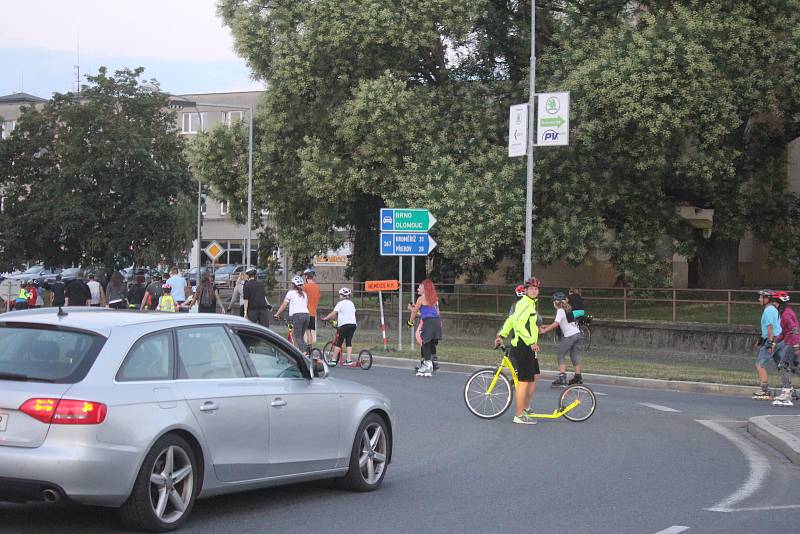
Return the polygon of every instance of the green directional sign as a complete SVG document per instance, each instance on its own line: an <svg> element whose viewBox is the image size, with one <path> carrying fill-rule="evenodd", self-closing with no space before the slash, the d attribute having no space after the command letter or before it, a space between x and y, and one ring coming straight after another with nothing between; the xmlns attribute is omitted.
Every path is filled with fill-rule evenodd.
<svg viewBox="0 0 800 534"><path fill-rule="evenodd" d="M380 212L380 227L382 232L428 232L436 222L435 218L427 209L401 209L383 208Z"/></svg>
<svg viewBox="0 0 800 534"><path fill-rule="evenodd" d="M558 128L565 124L566 120L560 116L555 117L548 117L540 119L540 126L545 127L554 127Z"/></svg>

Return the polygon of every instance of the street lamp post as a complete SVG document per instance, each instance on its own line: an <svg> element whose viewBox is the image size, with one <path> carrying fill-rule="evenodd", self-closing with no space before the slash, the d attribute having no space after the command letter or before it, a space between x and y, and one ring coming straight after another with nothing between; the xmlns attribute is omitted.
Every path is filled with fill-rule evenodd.
<svg viewBox="0 0 800 534"><path fill-rule="evenodd" d="M161 92L158 86L149 82L142 82L139 86L147 91L161 93L169 96L169 107L178 108L193 107L198 115L199 123L202 129L203 122L199 107L207 107L228 109L246 111L248 115L248 179L247 212L246 257L245 261L246 269L250 268L250 264L252 244L252 198L253 180L252 176L253 164L253 106L228 105L196 102L180 97L176 98L168 93ZM202 253L201 248L201 220L202 184L198 179L198 220L197 224L198 270L198 284L199 282Z"/></svg>
<svg viewBox="0 0 800 534"><path fill-rule="evenodd" d="M180 99L174 99L169 101L171 106L182 107L194 107L200 115L199 107L206 107L230 109L246 111L248 116L248 177L247 200L247 223L246 246L246 258L245 262L246 270L250 268L252 241L251 231L252 229L252 200L253 178L253 108L249 106L229 105L219 104L203 103ZM200 117L200 124L202 128L202 117ZM199 237L198 239L198 247L200 246Z"/></svg>

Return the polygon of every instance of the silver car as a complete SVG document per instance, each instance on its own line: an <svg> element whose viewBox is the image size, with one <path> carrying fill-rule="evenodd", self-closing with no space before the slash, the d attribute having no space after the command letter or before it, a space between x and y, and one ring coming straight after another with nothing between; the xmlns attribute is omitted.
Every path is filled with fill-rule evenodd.
<svg viewBox="0 0 800 534"><path fill-rule="evenodd" d="M185 522L197 498L312 479L335 478L347 489L370 492L381 484L392 456L392 418L389 400L379 392L356 383L328 378L325 365L312 372L304 356L274 332L237 317L209 314L142 313L86 308L52 308L0 314L0 500L74 501L79 503L119 508L122 520L131 528L153 531L170 531Z"/></svg>

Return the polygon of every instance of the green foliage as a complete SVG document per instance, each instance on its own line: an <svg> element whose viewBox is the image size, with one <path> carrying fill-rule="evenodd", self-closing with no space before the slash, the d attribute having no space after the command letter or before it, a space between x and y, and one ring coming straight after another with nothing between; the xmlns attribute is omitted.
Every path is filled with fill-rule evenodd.
<svg viewBox="0 0 800 534"><path fill-rule="evenodd" d="M378 258L377 211L382 205L429 208L439 220L432 234L440 244L437 252L475 280L505 257L519 259L523 239L525 159L506 157L507 105L527 100L530 3L501 0L408 0L392 3L375 0L301 0L293 2L221 0L220 13L234 33L237 49L269 87L256 118L255 201L272 212L282 241L295 256L308 256L339 245L347 232L354 243L352 273L359 278L393 269L392 262ZM608 254L627 284L654 286L669 284L671 252L708 258L724 247L725 258L747 230L764 239L776 239L774 228L790 204L780 168L786 142L800 134L796 117L800 110L800 2L793 0L734 2L723 0L699 1L554 0L537 2L537 90L571 90L572 98L571 146L536 149L534 258L537 265L562 260L577 266L599 250ZM244 132L239 128L202 135L190 159L196 172L234 202L242 197ZM687 204L715 209L714 240L707 241L676 216L676 207ZM735 284L736 261L703 272L708 285Z"/></svg>
<svg viewBox="0 0 800 534"><path fill-rule="evenodd" d="M6 196L5 211L0 217L0 233L4 237L0 260L6 266L16 265L26 260L39 260L49 265L100 264L114 269L131 264L154 264L159 260L171 260L183 253L191 239L192 204L187 165L182 155L183 143L175 128L175 115L166 111L166 96L145 91L137 83L143 69L117 71L111 76L102 67L97 75L87 77L90 84L79 94L57 94L39 111L31 107L25 109L12 136L0 144L0 187Z"/></svg>

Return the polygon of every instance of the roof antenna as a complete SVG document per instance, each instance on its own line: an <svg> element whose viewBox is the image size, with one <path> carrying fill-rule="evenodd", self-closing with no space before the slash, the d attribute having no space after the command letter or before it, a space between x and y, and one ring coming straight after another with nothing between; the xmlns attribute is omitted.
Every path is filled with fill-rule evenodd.
<svg viewBox="0 0 800 534"><path fill-rule="evenodd" d="M59 306L57 316L60 317L64 317L68 316L68 313L63 310L61 306Z"/></svg>

